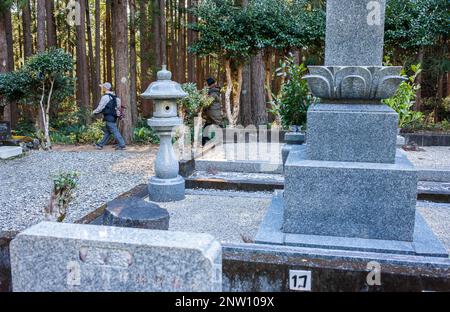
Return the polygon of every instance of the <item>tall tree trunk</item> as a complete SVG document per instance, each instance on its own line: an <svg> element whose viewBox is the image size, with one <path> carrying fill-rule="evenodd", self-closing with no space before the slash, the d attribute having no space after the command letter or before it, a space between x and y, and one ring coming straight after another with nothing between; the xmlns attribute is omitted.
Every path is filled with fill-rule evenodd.
<svg viewBox="0 0 450 312"><path fill-rule="evenodd" d="M127 144L131 143L132 139L132 112L130 108L130 82L129 73L128 30L128 15L127 0L112 0L112 17L115 35L114 42L115 75L116 79L116 91L118 96L121 100L121 102L125 109L123 114L125 114L120 126L121 126L123 136Z"/></svg>
<svg viewBox="0 0 450 312"><path fill-rule="evenodd" d="M182 0L179 0L177 6L177 11L176 9L177 15L176 23L177 27L177 42L176 40L177 46L177 72L178 82L182 82L184 74L183 75L183 70L182 66L183 58L182 43L183 45L182 36L183 36L182 31L182 21L183 15L182 4Z"/></svg>
<svg viewBox="0 0 450 312"><path fill-rule="evenodd" d="M169 64L168 69L172 71L173 79L178 82L177 60L177 55L176 32L176 20L175 22L176 16L176 9L175 11L176 1L174 0L169 0L168 10L169 12L168 16L169 18L169 23L168 23L170 26L167 31L171 30L170 31L169 33L170 43Z"/></svg>
<svg viewBox="0 0 450 312"><path fill-rule="evenodd" d="M86 25L88 45L88 49L89 65L88 64L89 72L89 90L92 97L94 103L97 104L100 97L96 98L96 95L99 96L98 90L99 90L99 86L95 84L94 80L96 76L95 70L96 68L94 57L93 44L92 32L91 23L89 3L89 0L86 0L85 7L86 21Z"/></svg>
<svg viewBox="0 0 450 312"><path fill-rule="evenodd" d="M188 73L188 81L191 82L196 82L195 57L194 55L188 55L187 63ZM188 48L195 40L195 35L193 30L189 29L188 29L187 34ZM195 16L194 16L190 13L188 13L188 15L187 19L189 24L193 24L195 21ZM194 4L194 0L186 0L188 1L187 6L188 4L188 8L192 8Z"/></svg>
<svg viewBox="0 0 450 312"><path fill-rule="evenodd" d="M0 73L8 72L13 70L14 62L13 63L12 36L11 13L10 9L5 9L4 11L0 11ZM15 126L16 116L15 103L1 103L0 107L4 106L3 113L0 117L10 122L13 127ZM0 99L0 100L5 101L5 99Z"/></svg>
<svg viewBox="0 0 450 312"><path fill-rule="evenodd" d="M161 57L161 59L162 65L167 64L168 64L167 53L167 40L166 19L166 0L159 0L159 4L160 18L160 34L159 32L160 37Z"/></svg>
<svg viewBox="0 0 450 312"><path fill-rule="evenodd" d="M243 84L241 98L240 119L240 123L245 127L252 124L252 119L253 121L252 115L253 115L251 102L252 98L252 94L251 71L251 66L247 63L243 68Z"/></svg>
<svg viewBox="0 0 450 312"><path fill-rule="evenodd" d="M186 4L186 0L180 0L179 3L180 8L179 9L179 21L178 25L179 29L178 39L179 45L178 44L179 58L180 61L179 66L180 70L179 77L179 83L186 83L186 33L185 24L186 16L185 12Z"/></svg>
<svg viewBox="0 0 450 312"><path fill-rule="evenodd" d="M153 78L156 79L156 73L161 67L162 63L164 63L162 56L161 28L163 24L162 25L161 19L162 13L160 10L160 0L156 1L153 1L152 8L152 35L153 33L152 41L155 58L154 63L153 74Z"/></svg>
<svg viewBox="0 0 450 312"><path fill-rule="evenodd" d="M252 93L251 99L252 109L252 125L257 126L267 124L268 119L267 116L267 106L265 92L265 69L263 56L263 52L261 50L256 56L252 58L251 65L251 81L252 85L251 89Z"/></svg>
<svg viewBox="0 0 450 312"><path fill-rule="evenodd" d="M254 124L254 112L252 112L252 93L253 95L252 88L253 84L252 83L252 68L251 64L253 57L250 63L244 65L243 70L243 78L242 76L243 82L242 91L240 105L240 123L244 126L246 126ZM248 4L248 0L242 0L241 6L246 7Z"/></svg>
<svg viewBox="0 0 450 312"><path fill-rule="evenodd" d="M237 65L236 74L236 84L234 83L232 65L230 59L225 59L225 69L227 85L225 95L225 106L227 118L229 122L230 127L236 127L238 121L240 109L240 103L243 81L243 65L239 64Z"/></svg>
<svg viewBox="0 0 450 312"><path fill-rule="evenodd" d="M31 25L32 21L31 14L30 1L28 0L23 3L22 8L22 29L23 43L24 47L23 49L24 61L33 55L33 48L32 27ZM35 122L33 123L38 123L34 118L40 114L33 112L37 109L30 105L22 105L22 114L26 119Z"/></svg>
<svg viewBox="0 0 450 312"><path fill-rule="evenodd" d="M420 111L422 108L422 88L419 88L419 89L416 94L415 105L415 109L416 111ZM424 49L422 46L419 50L418 56L418 60L421 65L423 65L424 55ZM420 74L416 77L416 81L418 85L422 85L422 77L423 77L422 73L418 73Z"/></svg>
<svg viewBox="0 0 450 312"><path fill-rule="evenodd" d="M139 0L139 11L140 21L139 25L140 43L140 84L140 89L142 93L146 90L150 83L150 71L152 62L160 57L160 48L156 47L155 42L159 37L159 22L154 11L159 9L155 5L156 1L153 1L150 6L153 18L152 31L149 28L149 6L146 0ZM140 98L142 116L147 118L151 116L152 112L152 101ZM155 49L158 48L159 52Z"/></svg>
<svg viewBox="0 0 450 312"><path fill-rule="evenodd" d="M111 32L112 28L112 20L111 1L113 0L106 0L106 20L105 25L106 25L105 29L106 33L106 43L105 47L106 51L106 75L108 82L112 83L113 82L112 61L112 36Z"/></svg>
<svg viewBox="0 0 450 312"><path fill-rule="evenodd" d="M4 14L6 15L5 22L6 33L7 49L8 53L7 58L7 67L8 71L14 71L14 55L13 36L13 32L11 12L12 11L8 10ZM17 103L11 102L7 108L9 111L9 115L8 115L10 123L12 128L15 128L17 124L18 118Z"/></svg>
<svg viewBox="0 0 450 312"><path fill-rule="evenodd" d="M438 74L437 87L436 98L437 96L438 101L441 101L444 96L444 72L443 74L442 72ZM437 106L435 106L434 111L434 122L436 123L440 121L439 111L439 107Z"/></svg>
<svg viewBox="0 0 450 312"><path fill-rule="evenodd" d="M37 0L37 18L36 16L37 22L37 51L40 52L44 51L46 47L46 24L45 26L46 18L46 0Z"/></svg>
<svg viewBox="0 0 450 312"><path fill-rule="evenodd" d="M4 12L0 11L0 72L2 73L7 72L9 71L8 64L8 52L7 27L7 23L6 21L8 17L9 11L10 10L5 10Z"/></svg>
<svg viewBox="0 0 450 312"><path fill-rule="evenodd" d="M446 96L450 96L450 72L448 72L447 75L447 85L446 92Z"/></svg>
<svg viewBox="0 0 450 312"><path fill-rule="evenodd" d="M30 3L31 2L27 1L23 4L22 11L22 25L23 31L24 55L25 59L29 57L33 54L33 43L31 27L31 14Z"/></svg>
<svg viewBox="0 0 450 312"><path fill-rule="evenodd" d="M98 87L101 82L101 43L101 18L100 0L95 0L95 69L93 91L94 105L97 104L101 97L101 91L99 87Z"/></svg>
<svg viewBox="0 0 450 312"><path fill-rule="evenodd" d="M57 31L56 22L54 14L54 1L52 0L47 0L46 3L46 13L47 35L47 47L56 47L57 45Z"/></svg>
<svg viewBox="0 0 450 312"><path fill-rule="evenodd" d="M89 121L90 106L89 83L89 78L87 62L86 49L86 41L85 37L86 31L86 21L85 17L86 7L86 0L80 0L80 25L76 26L77 36L77 50L76 54L77 64L76 68L77 84L77 102L79 107L84 108L86 116L86 121Z"/></svg>
<svg viewBox="0 0 450 312"><path fill-rule="evenodd" d="M137 63L136 46L136 5L135 0L129 0L130 14L130 105L132 121L132 126L134 127L138 121L137 98L137 67L136 61Z"/></svg>

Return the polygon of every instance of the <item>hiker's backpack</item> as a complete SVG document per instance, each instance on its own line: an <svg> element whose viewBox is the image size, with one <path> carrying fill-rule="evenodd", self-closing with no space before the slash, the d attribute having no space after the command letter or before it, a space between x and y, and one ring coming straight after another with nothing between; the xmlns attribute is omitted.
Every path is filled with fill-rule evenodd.
<svg viewBox="0 0 450 312"><path fill-rule="evenodd" d="M120 116L117 115L117 96L110 94L107 95L110 96L110 100L102 111L104 121L112 122L116 122L117 120Z"/></svg>

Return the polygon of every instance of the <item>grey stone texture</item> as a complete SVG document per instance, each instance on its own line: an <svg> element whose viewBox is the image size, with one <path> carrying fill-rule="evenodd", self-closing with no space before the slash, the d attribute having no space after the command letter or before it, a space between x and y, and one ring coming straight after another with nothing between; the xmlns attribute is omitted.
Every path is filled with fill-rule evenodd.
<svg viewBox="0 0 450 312"><path fill-rule="evenodd" d="M328 100L341 101L348 104L348 100L363 100L370 101L375 103L394 95L400 83L406 79L401 76L401 66L395 66L387 67L383 66L308 66L310 73L303 78L307 80L312 93L317 97Z"/></svg>
<svg viewBox="0 0 450 312"><path fill-rule="evenodd" d="M108 203L103 216L103 225L112 226L127 227L158 230L168 230L169 226L170 215L166 209L160 208L157 204L146 201L140 198L132 197L122 199L117 199Z"/></svg>
<svg viewBox="0 0 450 312"><path fill-rule="evenodd" d="M282 228L283 218L285 211L283 204L284 200L281 192L274 196L272 202L255 238L255 242L261 244L270 244L325 249L333 249L335 252L340 251L355 251L403 255L408 255L428 257L439 257L448 258L448 252L432 231L418 211L415 215L414 232L413 241L383 240L385 239L371 239L356 237L348 237L329 235L293 234L285 233Z"/></svg>
<svg viewBox="0 0 450 312"><path fill-rule="evenodd" d="M350 0L346 1L338 0L328 0L326 11L326 31L325 54L325 65L330 66L346 66L350 65L359 66L380 66L382 63L384 35L385 5L386 1L382 0L373 1L369 0Z"/></svg>
<svg viewBox="0 0 450 312"><path fill-rule="evenodd" d="M406 141L404 137L399 135L397 137L396 144L397 148L400 148L405 145Z"/></svg>
<svg viewBox="0 0 450 312"><path fill-rule="evenodd" d="M157 72L157 80L150 84L146 91L140 96L145 99L160 100L168 100L179 99L187 96L186 92L183 91L180 84L176 82L171 80L172 76L171 72L167 70L167 66L163 65L161 70ZM176 110L175 115L176 117Z"/></svg>
<svg viewBox="0 0 450 312"><path fill-rule="evenodd" d="M288 144L299 145L304 143L305 141L305 133L301 132L287 132L284 137L285 143Z"/></svg>
<svg viewBox="0 0 450 312"><path fill-rule="evenodd" d="M22 147L18 146L0 146L0 159L8 159L16 157L22 155L23 151Z"/></svg>
<svg viewBox="0 0 450 312"><path fill-rule="evenodd" d="M172 143L173 129L183 123L181 119L177 117L177 101L187 96L187 94L177 82L171 80L172 76L171 72L167 70L167 66L163 64L163 68L157 74L157 81L151 83L147 90L140 97L154 100L154 113L152 118L147 121L149 125L156 131L160 139L160 145L155 162L155 176L151 178L148 185L150 200L158 202L165 202L176 201L184 199L185 187L184 179L179 174L179 164L173 149Z"/></svg>
<svg viewBox="0 0 450 312"><path fill-rule="evenodd" d="M286 143L285 144L282 148L281 152L282 154L282 161L283 165L284 165L290 152L295 146L302 145L305 141L305 134L301 132L288 132L287 134L286 132L284 139Z"/></svg>
<svg viewBox="0 0 450 312"><path fill-rule="evenodd" d="M417 172L404 154L399 153L395 164L390 164L305 160L300 153L291 152L285 166L285 188L284 199L283 232L288 233L351 237L374 239L408 241L413 241L413 236L417 186Z"/></svg>
<svg viewBox="0 0 450 312"><path fill-rule="evenodd" d="M166 202L179 201L185 199L185 182L184 178L178 175L176 178L165 178L151 177L148 184L149 198L151 201L158 202Z"/></svg>
<svg viewBox="0 0 450 312"><path fill-rule="evenodd" d="M341 104L316 104L311 107L308 112L307 147L307 157L312 160L358 162L389 163L395 162L398 116L393 109L385 105Z"/></svg>
<svg viewBox="0 0 450 312"><path fill-rule="evenodd" d="M240 160L229 160L231 161L223 160L211 160L195 159L195 169L198 171L210 171L231 172L254 173L268 173L281 174L283 171L283 165L276 160L272 161L256 160L258 161Z"/></svg>
<svg viewBox="0 0 450 312"><path fill-rule="evenodd" d="M68 291L81 292L99 292L103 291L114 292L122 291L129 292L153 292L157 291L174 292L221 291L222 259L221 244L208 234L188 233L112 227L43 222L28 229L18 235L11 243L11 257L13 292L36 292L43 291L64 292Z"/></svg>

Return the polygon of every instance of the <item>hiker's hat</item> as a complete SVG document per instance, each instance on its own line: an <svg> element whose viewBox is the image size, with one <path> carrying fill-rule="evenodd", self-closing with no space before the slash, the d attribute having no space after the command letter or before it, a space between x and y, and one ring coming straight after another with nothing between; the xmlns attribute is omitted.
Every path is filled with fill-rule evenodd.
<svg viewBox="0 0 450 312"><path fill-rule="evenodd" d="M112 84L108 82L105 82L105 83L98 85L101 87L105 88L107 90L111 90L112 88Z"/></svg>
<svg viewBox="0 0 450 312"><path fill-rule="evenodd" d="M208 86L210 86L216 83L216 81L212 78L211 77L206 80Z"/></svg>

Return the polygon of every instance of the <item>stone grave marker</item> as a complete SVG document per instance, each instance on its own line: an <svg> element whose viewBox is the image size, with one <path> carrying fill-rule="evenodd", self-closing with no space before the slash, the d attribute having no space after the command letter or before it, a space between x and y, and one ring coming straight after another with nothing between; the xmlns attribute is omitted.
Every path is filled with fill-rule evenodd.
<svg viewBox="0 0 450 312"><path fill-rule="evenodd" d="M220 243L208 234L174 232L153 230L75 224L43 222L20 233L11 243L11 260L13 292L35 292L46 291L63 292L72 291L76 292L117 291L168 292L186 291L191 292L222 291L222 256Z"/></svg>

